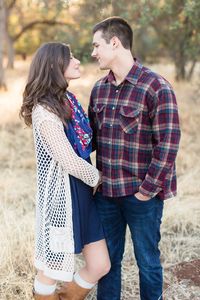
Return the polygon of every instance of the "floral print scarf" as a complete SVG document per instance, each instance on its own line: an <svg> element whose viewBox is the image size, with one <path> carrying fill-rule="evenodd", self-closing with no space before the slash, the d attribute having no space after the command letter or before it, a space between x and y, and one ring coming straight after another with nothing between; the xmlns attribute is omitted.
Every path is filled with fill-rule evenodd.
<svg viewBox="0 0 200 300"><path fill-rule="evenodd" d="M67 122L67 127L65 127L65 132L72 146L76 152L79 156L85 159L89 157L92 150L92 130L89 124L89 120L81 105L73 94L67 91L66 96L69 102L72 112L72 116L71 120Z"/></svg>

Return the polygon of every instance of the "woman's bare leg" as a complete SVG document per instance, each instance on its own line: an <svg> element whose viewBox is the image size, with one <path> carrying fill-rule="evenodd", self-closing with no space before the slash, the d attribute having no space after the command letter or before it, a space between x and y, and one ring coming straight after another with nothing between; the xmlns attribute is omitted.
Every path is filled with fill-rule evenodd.
<svg viewBox="0 0 200 300"><path fill-rule="evenodd" d="M56 280L54 280L44 275L43 271L39 270L35 278L34 283L34 294L41 296L43 296L54 295L56 288Z"/></svg>
<svg viewBox="0 0 200 300"><path fill-rule="evenodd" d="M57 283L57 281L48 277L44 275L43 271L39 270L38 271L36 276L37 278L37 280L44 284L51 285L53 285Z"/></svg>
<svg viewBox="0 0 200 300"><path fill-rule="evenodd" d="M105 239L99 241L91 243L85 246L82 252L85 259L86 264L84 268L83 268L78 272L82 279L83 279L88 282L92 283L96 283L99 279L108 273L110 269L110 261Z"/></svg>

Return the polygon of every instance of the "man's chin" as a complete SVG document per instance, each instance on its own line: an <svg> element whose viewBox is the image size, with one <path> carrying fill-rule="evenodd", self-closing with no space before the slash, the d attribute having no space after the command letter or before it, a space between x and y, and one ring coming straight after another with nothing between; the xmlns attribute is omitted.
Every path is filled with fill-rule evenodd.
<svg viewBox="0 0 200 300"><path fill-rule="evenodd" d="M99 65L100 70L108 70L109 68L107 66Z"/></svg>

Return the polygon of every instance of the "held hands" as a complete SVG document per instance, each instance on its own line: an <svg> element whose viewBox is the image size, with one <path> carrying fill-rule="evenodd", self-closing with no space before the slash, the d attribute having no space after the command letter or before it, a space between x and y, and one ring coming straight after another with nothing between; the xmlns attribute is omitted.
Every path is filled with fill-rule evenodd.
<svg viewBox="0 0 200 300"><path fill-rule="evenodd" d="M102 173L103 172L99 171L99 180L97 184L93 189L93 194L94 196L99 187L102 183Z"/></svg>
<svg viewBox="0 0 200 300"><path fill-rule="evenodd" d="M145 196L139 192L135 193L134 195L138 200L143 201L147 201L151 199L151 197Z"/></svg>

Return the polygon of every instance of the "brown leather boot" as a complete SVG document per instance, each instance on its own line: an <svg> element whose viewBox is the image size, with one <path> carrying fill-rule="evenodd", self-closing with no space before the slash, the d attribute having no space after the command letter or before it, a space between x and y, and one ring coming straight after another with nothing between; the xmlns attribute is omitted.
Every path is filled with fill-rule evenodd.
<svg viewBox="0 0 200 300"><path fill-rule="evenodd" d="M69 282L62 287L58 292L59 298L59 300L84 300L87 295L88 295L91 290L92 289L87 289L83 288L76 283L77 282L71 281L73 282Z"/></svg>
<svg viewBox="0 0 200 300"><path fill-rule="evenodd" d="M60 299L57 293L55 293L51 295L40 295L33 292L33 298L36 300L60 300Z"/></svg>

